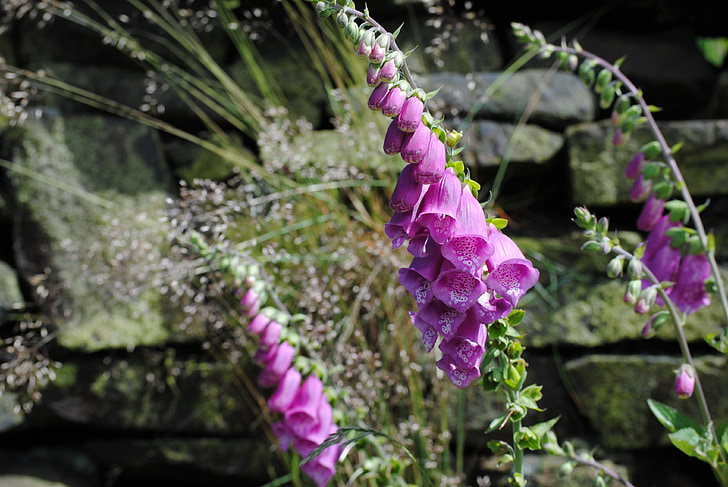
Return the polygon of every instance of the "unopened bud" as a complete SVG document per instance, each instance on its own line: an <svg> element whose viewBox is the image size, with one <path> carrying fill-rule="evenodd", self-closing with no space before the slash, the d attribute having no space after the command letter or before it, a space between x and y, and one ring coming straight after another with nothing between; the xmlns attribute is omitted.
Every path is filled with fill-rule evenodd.
<svg viewBox="0 0 728 487"><path fill-rule="evenodd" d="M366 81L367 81L368 86L372 87L376 87L380 82L380 68L378 64L370 63L368 68Z"/></svg>
<svg viewBox="0 0 728 487"><path fill-rule="evenodd" d="M610 260L607 266L607 276L611 278L615 278L622 275L623 271L624 263L624 256L619 255Z"/></svg>
<svg viewBox="0 0 728 487"><path fill-rule="evenodd" d="M662 151L660 143L656 141L652 141L642 146L640 150L645 156L646 160L652 160L656 158Z"/></svg>
<svg viewBox="0 0 728 487"><path fill-rule="evenodd" d="M676 379L674 389L675 394L682 399L691 397L694 391L695 383L695 372L689 364L684 364L676 371Z"/></svg>
<svg viewBox="0 0 728 487"><path fill-rule="evenodd" d="M616 93L616 86L610 84L605 87L601 93L600 97L599 104L602 109L607 109L611 106L614 101Z"/></svg>
<svg viewBox="0 0 728 487"><path fill-rule="evenodd" d="M341 10L340 10L336 17L336 24L341 28L345 28L348 24L348 17L343 9Z"/></svg>
<svg viewBox="0 0 728 487"><path fill-rule="evenodd" d="M574 71L577 69L578 63L578 57L574 54L570 54L567 59L566 64L566 68L570 70L570 71Z"/></svg>
<svg viewBox="0 0 728 487"><path fill-rule="evenodd" d="M375 37L374 32L370 29L366 29L365 27L361 27L359 37L359 43L356 49L356 53L361 57L368 58L372 51L372 47L374 43Z"/></svg>
<svg viewBox="0 0 728 487"><path fill-rule="evenodd" d="M594 252L602 251L602 246L599 242L591 240L586 242L581 246L581 250L583 251Z"/></svg>
<svg viewBox="0 0 728 487"><path fill-rule="evenodd" d="M624 298L624 302L627 304L634 305L641 293L642 289L642 284L641 280L631 280L628 284L626 290Z"/></svg>
<svg viewBox="0 0 728 487"><path fill-rule="evenodd" d="M359 26L353 20L346 24L344 31L345 37L351 42L356 44L359 39Z"/></svg>
<svg viewBox="0 0 728 487"><path fill-rule="evenodd" d="M639 314L646 314L655 302L657 295L657 291L655 286L650 286L642 291L640 294L636 304L635 305L635 312Z"/></svg>
<svg viewBox="0 0 728 487"><path fill-rule="evenodd" d="M621 95L615 104L614 109L615 112L620 115L624 114L629 108L631 105L631 101L628 95Z"/></svg>
<svg viewBox="0 0 728 487"><path fill-rule="evenodd" d="M594 227L594 223L595 217L591 214L587 208L583 207L575 207L574 212L576 217L575 221L578 226L585 229L590 229Z"/></svg>
<svg viewBox="0 0 728 487"><path fill-rule="evenodd" d="M663 310L656 313L652 315L642 329L641 333L644 338L650 338L654 336L657 332L661 328L668 322L670 318L668 312Z"/></svg>
<svg viewBox="0 0 728 487"><path fill-rule="evenodd" d="M609 225L609 221L607 217L602 217L598 220L596 229L598 233L602 235L606 233L608 231Z"/></svg>
<svg viewBox="0 0 728 487"><path fill-rule="evenodd" d="M638 259L632 258L628 265L628 273L631 279L635 280L643 278L643 266L642 262Z"/></svg>
<svg viewBox="0 0 728 487"><path fill-rule="evenodd" d="M594 89L598 93L602 93L604 89L606 89L612 78L612 73L607 69L603 69L597 74Z"/></svg>
<svg viewBox="0 0 728 487"><path fill-rule="evenodd" d="M454 147L459 142L462 137L463 133L454 130L450 131L446 134L446 143L448 147Z"/></svg>

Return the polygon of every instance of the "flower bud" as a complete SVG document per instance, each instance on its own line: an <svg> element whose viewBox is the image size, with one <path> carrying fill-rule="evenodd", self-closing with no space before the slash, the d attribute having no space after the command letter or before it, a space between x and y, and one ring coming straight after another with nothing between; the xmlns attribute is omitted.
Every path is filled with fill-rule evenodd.
<svg viewBox="0 0 728 487"><path fill-rule="evenodd" d="M380 34L376 39L372 46L372 50L369 57L370 61L376 64L381 64L384 60L388 50L390 42L390 36L387 34Z"/></svg>
<svg viewBox="0 0 728 487"><path fill-rule="evenodd" d="M342 10L344 9L340 10L336 17L336 24L341 28L345 28L348 24L348 18L344 10Z"/></svg>
<svg viewBox="0 0 728 487"><path fill-rule="evenodd" d="M661 327L669 321L669 313L663 310L656 313L652 315L644 326L641 332L642 336L647 339L653 337Z"/></svg>
<svg viewBox="0 0 728 487"><path fill-rule="evenodd" d="M379 111L382 107L385 99L390 89L390 84L382 82L378 85L372 92L368 100L368 108L374 111Z"/></svg>
<svg viewBox="0 0 728 487"><path fill-rule="evenodd" d="M359 43L356 49L356 53L361 57L368 58L372 51L372 47L374 43L375 38L375 34L372 30L361 27L359 37Z"/></svg>
<svg viewBox="0 0 728 487"><path fill-rule="evenodd" d="M594 89L597 93L602 93L611 81L612 77L612 73L607 69L603 69L597 74Z"/></svg>
<svg viewBox="0 0 728 487"><path fill-rule="evenodd" d="M655 286L651 286L643 290L642 290L637 301L635 305L635 312L639 314L646 314L654 303L655 303L657 295L657 290Z"/></svg>
<svg viewBox="0 0 728 487"><path fill-rule="evenodd" d="M401 130L407 132L414 132L422 122L422 117L424 110L424 101L416 94L411 96L405 101L398 119L398 125Z"/></svg>
<svg viewBox="0 0 728 487"><path fill-rule="evenodd" d="M607 276L611 278L615 278L622 275L623 271L624 263L624 256L619 255L610 260L607 266Z"/></svg>
<svg viewBox="0 0 728 487"><path fill-rule="evenodd" d="M647 232L652 230L663 215L665 200L657 198L653 192L645 203L637 221L637 227L641 230Z"/></svg>
<svg viewBox="0 0 728 487"><path fill-rule="evenodd" d="M462 137L463 133L454 130L450 130L446 135L446 142L447 146L452 148L453 147L457 144Z"/></svg>
<svg viewBox="0 0 728 487"><path fill-rule="evenodd" d="M642 284L641 280L631 280L628 284L624 298L624 302L627 304L634 305L641 293L642 289Z"/></svg>
<svg viewBox="0 0 728 487"><path fill-rule="evenodd" d="M629 179L633 179L637 177L640 173L645 165L645 157L643 152L638 152L633 158L625 170L625 176Z"/></svg>
<svg viewBox="0 0 728 487"><path fill-rule="evenodd" d="M629 108L631 105L631 101L629 95L621 95L615 104L614 109L615 112L620 115L624 114Z"/></svg>
<svg viewBox="0 0 728 487"><path fill-rule="evenodd" d="M575 54L571 54L567 57L566 64L566 68L571 71L575 71L577 69L578 65L578 58Z"/></svg>
<svg viewBox="0 0 728 487"><path fill-rule="evenodd" d="M585 229L589 229L593 227L595 218L589 211L586 207L575 207L574 212L576 217L575 221L578 226Z"/></svg>
<svg viewBox="0 0 728 487"><path fill-rule="evenodd" d="M398 85L391 89L385 98L381 108L382 114L388 117L395 117L399 115L406 100L407 92Z"/></svg>
<svg viewBox="0 0 728 487"><path fill-rule="evenodd" d="M676 375L676 379L674 389L675 394L682 399L691 397L694 391L695 383L695 373L692 367L688 364L682 364L679 369L675 371Z"/></svg>
<svg viewBox="0 0 728 487"><path fill-rule="evenodd" d="M644 175L640 174L633 184L632 188L631 188L629 197L631 201L636 202L640 202L645 200L649 195L652 191L652 179L645 179Z"/></svg>
<svg viewBox="0 0 728 487"><path fill-rule="evenodd" d="M582 245L580 249L583 251L593 252L600 251L602 250L602 246L601 243L593 240L591 240L586 242Z"/></svg>
<svg viewBox="0 0 728 487"><path fill-rule="evenodd" d="M368 67L367 76L366 80L369 87L376 87L380 82L380 67L374 63L370 63Z"/></svg>
<svg viewBox="0 0 728 487"><path fill-rule="evenodd" d="M623 146L629 139L629 131L625 131L622 127L624 123L620 127L616 129L613 139L613 146L618 147Z"/></svg>
<svg viewBox="0 0 728 487"><path fill-rule="evenodd" d="M652 160L656 158L661 152L661 146L659 142L655 141L652 141L642 146L640 150L645 156L646 160Z"/></svg>
<svg viewBox="0 0 728 487"><path fill-rule="evenodd" d="M393 81L397 76L397 74L403 63L404 57L400 51L393 51L386 56L381 68L381 72L380 76L383 81Z"/></svg>
<svg viewBox="0 0 728 487"><path fill-rule="evenodd" d="M582 82L590 89L594 83L595 77L592 62L588 60L584 60L581 64L579 68L578 74Z"/></svg>
<svg viewBox="0 0 728 487"><path fill-rule="evenodd" d="M616 93L616 86L612 84L608 85L602 90L599 101L599 104L602 109L606 109L610 107L614 101Z"/></svg>
<svg viewBox="0 0 728 487"><path fill-rule="evenodd" d="M409 135L399 129L397 120L395 117L390 124L384 137L383 150L385 153L391 155L400 153L406 136Z"/></svg>
<svg viewBox="0 0 728 487"><path fill-rule="evenodd" d="M657 199L666 200L671 196L673 189L673 185L672 181L664 180L657 183L653 186L653 191Z"/></svg>
<svg viewBox="0 0 728 487"><path fill-rule="evenodd" d="M352 42L352 43L356 44L359 39L359 27L355 21L351 20L344 29L345 38Z"/></svg>
<svg viewBox="0 0 728 487"><path fill-rule="evenodd" d="M602 217L598 220L597 224L596 229L599 234L605 234L608 230L609 225L609 221L607 217Z"/></svg>

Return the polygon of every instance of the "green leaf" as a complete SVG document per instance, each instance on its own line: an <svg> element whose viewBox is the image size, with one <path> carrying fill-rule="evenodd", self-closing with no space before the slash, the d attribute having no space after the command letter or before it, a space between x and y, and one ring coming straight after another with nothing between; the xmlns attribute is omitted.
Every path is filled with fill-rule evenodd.
<svg viewBox="0 0 728 487"><path fill-rule="evenodd" d="M648 398L648 406L658 421L672 433L685 429L693 429L698 437L704 433L704 428L695 421L679 412L675 409L669 406Z"/></svg>
<svg viewBox="0 0 728 487"><path fill-rule="evenodd" d="M702 436L693 428L687 427L678 430L668 435L669 438L675 447L687 455L697 458L706 459L705 454L700 447L702 442Z"/></svg>
<svg viewBox="0 0 728 487"><path fill-rule="evenodd" d="M523 450L524 449L536 450L540 449L539 438L537 434L528 427L524 427L515 435L514 440L519 448Z"/></svg>
<svg viewBox="0 0 728 487"><path fill-rule="evenodd" d="M439 92L442 88L442 85L435 90L427 93L426 96L426 100L429 100L435 97Z"/></svg>
<svg viewBox="0 0 728 487"><path fill-rule="evenodd" d="M515 326L519 324L523 319L525 315L525 311L521 309L515 309L511 311L511 312L508 316L508 321L511 326Z"/></svg>
<svg viewBox="0 0 728 487"><path fill-rule="evenodd" d="M485 432L486 434L502 428L509 418L511 414L509 411L493 419L490 423L486 431Z"/></svg>
<svg viewBox="0 0 728 487"><path fill-rule="evenodd" d="M404 23L402 23L393 33L392 35L394 40L396 40L400 32L404 25Z"/></svg>
<svg viewBox="0 0 728 487"><path fill-rule="evenodd" d="M488 223L492 223L497 229L501 230L507 226L508 222L508 220L501 218L493 217L495 218L488 218L487 221Z"/></svg>

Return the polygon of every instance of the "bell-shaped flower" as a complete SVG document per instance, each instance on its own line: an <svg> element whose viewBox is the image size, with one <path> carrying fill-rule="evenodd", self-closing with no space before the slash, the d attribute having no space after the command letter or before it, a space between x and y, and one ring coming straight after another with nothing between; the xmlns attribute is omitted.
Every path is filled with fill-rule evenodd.
<svg viewBox="0 0 728 487"><path fill-rule="evenodd" d="M421 123L424 110L424 103L418 95L413 95L406 100L398 117L398 125L401 130L407 132L414 132Z"/></svg>
<svg viewBox="0 0 728 487"><path fill-rule="evenodd" d="M444 244L453 233L456 226L456 217L461 195L461 185L460 181L452 170L448 168L440 181L429 186L421 202L416 222L428 229L433 240L439 244Z"/></svg>
<svg viewBox="0 0 728 487"><path fill-rule="evenodd" d="M415 165L408 164L404 166L399 176L390 200L390 206L394 211L403 212L413 209L417 203L423 197L428 185L416 181L415 176Z"/></svg>
<svg viewBox="0 0 728 487"><path fill-rule="evenodd" d="M372 87L376 87L380 82L380 68L378 64L370 63L368 67L367 75L366 79L368 86Z"/></svg>
<svg viewBox="0 0 728 487"><path fill-rule="evenodd" d="M467 314L460 312L448 306L438 299L431 299L423 308L422 306L416 316L429 324L437 331L442 334L445 339L449 339L454 336L458 328L465 319Z"/></svg>
<svg viewBox="0 0 728 487"><path fill-rule="evenodd" d="M368 106L370 110L377 111L381 110L382 106L387 95L390 89L390 84L382 82L373 89L371 94L368 100Z"/></svg>
<svg viewBox="0 0 728 487"><path fill-rule="evenodd" d="M523 254L515 243L492 224L489 228L489 241L494 245L494 252L486 261L489 271L486 281L487 287L493 290L509 302L511 306L515 307L520 299L538 280L540 273Z"/></svg>
<svg viewBox="0 0 728 487"><path fill-rule="evenodd" d="M339 445L331 445L325 449L314 459L304 464L299 468L311 478L318 487L325 487L336 472L335 466L339 453ZM337 428L334 424L328 433L330 435L336 432Z"/></svg>
<svg viewBox="0 0 728 487"><path fill-rule="evenodd" d="M279 440L279 446L282 451L286 452L296 436L285 420L286 419L281 419L281 420L271 424L271 428L273 432Z"/></svg>
<svg viewBox="0 0 728 487"><path fill-rule="evenodd" d="M380 79L383 81L394 81L404 61L404 55L399 51L392 51L385 56L385 60L381 67L380 74Z"/></svg>
<svg viewBox="0 0 728 487"><path fill-rule="evenodd" d="M323 385L320 380L315 374L311 374L306 379L298 391L288 410L285 411L284 416L286 424L295 435L299 437L307 435L318 423L318 411L323 393Z"/></svg>
<svg viewBox="0 0 728 487"><path fill-rule="evenodd" d="M433 296L432 287L432 282L410 268L401 268L399 271L399 281L413 296L418 306L422 306L431 300Z"/></svg>
<svg viewBox="0 0 728 487"><path fill-rule="evenodd" d="M247 329L248 333L255 335L261 335L272 320L263 313L259 313L249 322Z"/></svg>
<svg viewBox="0 0 728 487"><path fill-rule="evenodd" d="M374 42L372 46L372 50L369 56L371 62L377 64L381 64L384 60L388 50L391 39L390 35L386 34L380 34Z"/></svg>
<svg viewBox="0 0 728 487"><path fill-rule="evenodd" d="M638 152L633 158L625 170L625 176L629 179L634 179L638 177L646 163L643 152Z"/></svg>
<svg viewBox="0 0 728 487"><path fill-rule="evenodd" d="M681 222L671 222L668 215L664 215L655 226L646 239L644 252L640 260L655 276L661 283L666 281L673 282L676 280L681 258L681 253L679 248L674 248L670 246L670 238L666 233L669 229L681 226ZM642 288L644 289L652 285L652 282L646 278L642 280ZM662 297L658 295L655 302L659 305L663 305ZM671 294L674 288L667 288L666 293Z"/></svg>
<svg viewBox="0 0 728 487"><path fill-rule="evenodd" d="M258 377L258 384L262 387L272 387L278 383L291 366L295 353L295 349L288 341L283 341L276 347L275 352L271 358L266 362L265 366Z"/></svg>
<svg viewBox="0 0 728 487"><path fill-rule="evenodd" d="M453 235L442 245L442 255L452 263L456 268L475 275L481 270L486 261L494 252L493 246L488 240L488 228L483 210L477 199L473 196L469 185L464 185L462 191L456 216L456 225Z"/></svg>
<svg viewBox="0 0 728 487"><path fill-rule="evenodd" d="M408 252L415 257L423 257L427 256L430 245L433 241L430 237L429 230L423 228L411 237L409 244L407 248Z"/></svg>
<svg viewBox="0 0 728 487"><path fill-rule="evenodd" d="M695 373L692 367L688 364L684 364L676 371L676 379L674 387L674 392L679 398L683 399L691 397L694 391L695 383Z"/></svg>
<svg viewBox="0 0 728 487"><path fill-rule="evenodd" d="M451 338L440 343L439 347L443 354L448 355L452 363L458 367L468 369L477 366L480 362L485 351L485 346L487 338L487 330L486 326L478 321L475 315L475 311L470 310L467 314L467 317L459 327L455 335Z"/></svg>
<svg viewBox="0 0 728 487"><path fill-rule="evenodd" d="M489 324L501 319L505 318L509 315L513 308L509 301L501 297L499 298L495 297L493 290L489 290L479 297L474 307L472 308L475 312L478 321L483 324Z"/></svg>
<svg viewBox="0 0 728 487"><path fill-rule="evenodd" d="M383 151L389 155L400 154L404 143L409 133L400 130L398 126L397 119L394 119L390 124L385 134L383 145Z"/></svg>
<svg viewBox="0 0 728 487"><path fill-rule="evenodd" d="M704 254L688 254L682 260L677 276L676 282L670 293L670 298L681 311L687 314L693 313L699 309L710 304L710 297L706 294L705 284L706 280L710 277L712 272L709 260Z"/></svg>
<svg viewBox="0 0 728 487"><path fill-rule="evenodd" d="M473 367L461 367L454 363L453 358L449 355L445 354L441 359L437 361L437 367L444 371L452 383L457 387L461 389L465 388L475 379L480 376L480 372L479 368L482 357L477 360L477 365Z"/></svg>
<svg viewBox="0 0 728 487"><path fill-rule="evenodd" d="M410 311L409 315L412 322L420 331L422 335L423 344L426 352L430 352L436 343L438 338L438 332L433 325L426 321L416 313Z"/></svg>
<svg viewBox="0 0 728 487"><path fill-rule="evenodd" d="M467 272L453 268L449 261L444 261L441 273L432 285L432 291L435 297L436 297L448 306L459 312L464 313L475 304L479 297L487 290L486 285L482 280L480 276L474 276ZM446 270L449 265L452 269Z"/></svg>
<svg viewBox="0 0 728 487"><path fill-rule="evenodd" d="M413 258L409 268L421 275L428 280L433 281L439 276L443 261L443 257L440 246L434 243L428 246L426 255Z"/></svg>
<svg viewBox="0 0 728 487"><path fill-rule="evenodd" d="M429 127L423 123L420 123L412 133L406 137L403 143L401 154L403 160L409 163L417 164L421 162L427 153L431 142L431 131Z"/></svg>
<svg viewBox="0 0 728 487"><path fill-rule="evenodd" d="M272 412L283 413L290 407L300 387L302 378L300 372L294 367L290 367L283 376L279 382L277 388L268 401L268 407Z"/></svg>
<svg viewBox="0 0 728 487"><path fill-rule="evenodd" d="M429 135L430 140L428 148L422 159L417 166L415 176L420 183L429 184L437 183L443 176L446 166L446 149L444 144L435 132L431 131Z"/></svg>
<svg viewBox="0 0 728 487"><path fill-rule="evenodd" d="M258 314L261 304L260 296L256 290L251 287L244 293L240 300L240 304L243 315L251 318Z"/></svg>
<svg viewBox="0 0 728 487"><path fill-rule="evenodd" d="M664 212L665 200L657 198L654 192L653 192L646 201L640 214L637 221L637 227L641 230L646 231L650 231L654 228Z"/></svg>
<svg viewBox="0 0 728 487"><path fill-rule="evenodd" d="M295 438L293 442L293 449L297 452L304 458L322 443L328 437L329 433L332 429L332 408L326 396L322 394L318 409L317 423L306 435Z"/></svg>
<svg viewBox="0 0 728 487"><path fill-rule="evenodd" d="M644 175L640 174L635 181L630 191L629 199L634 202L639 202L643 201L650 195L652 188L652 180L644 178Z"/></svg>
<svg viewBox="0 0 728 487"><path fill-rule="evenodd" d="M381 108L382 114L388 117L396 117L399 115L406 100L407 94L398 84L390 90L385 99Z"/></svg>
<svg viewBox="0 0 728 487"><path fill-rule="evenodd" d="M420 232L421 226L413 220L417 214L416 209L412 209L405 212L394 212L392 217L389 222L385 224L385 233L392 241L392 248L395 249L401 247L405 241Z"/></svg>

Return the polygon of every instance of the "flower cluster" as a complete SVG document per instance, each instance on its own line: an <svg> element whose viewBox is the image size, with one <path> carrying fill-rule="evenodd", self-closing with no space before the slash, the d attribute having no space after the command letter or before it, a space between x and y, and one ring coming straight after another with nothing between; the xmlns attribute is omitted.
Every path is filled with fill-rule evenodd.
<svg viewBox="0 0 728 487"><path fill-rule="evenodd" d="M265 388L277 388L267 401L270 412L281 414L281 419L271 425L279 440L281 449L286 452L291 445L296 452L304 458L321 445L327 437L338 430L333 418L334 412L322 382L315 372L310 372L305 379L299 364L295 362L299 337L286 326L288 316L273 308L260 309L264 299L264 291L253 282L251 287L239 291L241 308L244 316L251 318L247 328L248 332L259 337L258 348L253 360L263 368L258 377L258 384ZM325 449L314 459L302 465L301 469L320 487L325 486L335 473L335 464L340 452L336 444Z"/></svg>
<svg viewBox="0 0 728 487"><path fill-rule="evenodd" d="M465 176L462 163L452 161L453 149L461 135L456 132L447 133L432 121L425 109L427 95L400 76L405 56L395 47L394 36L368 22L360 26L346 17L347 8L337 13L337 20L358 54L370 61L366 83L373 88L367 106L392 119L384 138L383 149L385 153L400 156L406 162L389 201L394 213L385 230L396 249L408 242L407 249L413 256L411 266L399 270L400 282L415 298L419 310L411 313L412 322L421 331L425 348L430 352L441 337L439 348L443 357L436 363L457 387L464 388L479 376L487 338L487 325L508 316L519 300L538 281L539 273L525 257L516 244L486 219L484 211L473 192L477 185Z"/></svg>

